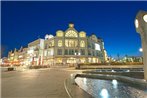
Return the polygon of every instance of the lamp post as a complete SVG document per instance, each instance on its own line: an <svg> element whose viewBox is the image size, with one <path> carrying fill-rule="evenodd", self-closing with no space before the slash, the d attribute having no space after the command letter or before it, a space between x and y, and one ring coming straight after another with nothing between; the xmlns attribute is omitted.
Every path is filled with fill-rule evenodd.
<svg viewBox="0 0 147 98"><path fill-rule="evenodd" d="M143 62L143 58L142 55L143 49L141 48L140 47L139 51L141 54L141 62Z"/></svg>
<svg viewBox="0 0 147 98"><path fill-rule="evenodd" d="M144 79L147 80L147 12L145 11L139 11L136 16L135 21L135 23L136 31L140 34L142 43L143 56L144 70Z"/></svg>
<svg viewBox="0 0 147 98"><path fill-rule="evenodd" d="M82 55L79 53L81 52L77 53L75 51L76 61L76 68L80 69L78 68L80 67L79 64L80 58L78 56Z"/></svg>

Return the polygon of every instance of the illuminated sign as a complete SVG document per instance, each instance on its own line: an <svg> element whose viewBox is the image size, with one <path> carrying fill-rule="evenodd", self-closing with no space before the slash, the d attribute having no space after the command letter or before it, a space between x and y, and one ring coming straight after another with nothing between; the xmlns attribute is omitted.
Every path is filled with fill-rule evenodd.
<svg viewBox="0 0 147 98"><path fill-rule="evenodd" d="M95 44L95 50L99 50L100 52L101 48L100 50L100 45L96 43Z"/></svg>

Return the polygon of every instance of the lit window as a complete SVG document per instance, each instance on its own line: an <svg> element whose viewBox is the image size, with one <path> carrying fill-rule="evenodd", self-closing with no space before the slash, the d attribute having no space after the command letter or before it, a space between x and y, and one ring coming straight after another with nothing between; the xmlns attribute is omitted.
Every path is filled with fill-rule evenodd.
<svg viewBox="0 0 147 98"><path fill-rule="evenodd" d="M53 46L54 46L54 40L52 40L49 44L49 48Z"/></svg>
<svg viewBox="0 0 147 98"><path fill-rule="evenodd" d="M74 40L69 40L69 47L74 47Z"/></svg>
<svg viewBox="0 0 147 98"><path fill-rule="evenodd" d="M66 32L65 37L78 37L77 33L73 30L70 30Z"/></svg>
<svg viewBox="0 0 147 98"><path fill-rule="evenodd" d="M62 45L62 40L59 40L58 42L58 46L61 47Z"/></svg>
<svg viewBox="0 0 147 98"><path fill-rule="evenodd" d="M62 58L57 58L56 62L58 63L62 63Z"/></svg>
<svg viewBox="0 0 147 98"><path fill-rule="evenodd" d="M47 56L47 51L44 51L44 56Z"/></svg>
<svg viewBox="0 0 147 98"><path fill-rule="evenodd" d="M80 45L81 47L85 47L85 43L82 39L82 41L80 41Z"/></svg>
<svg viewBox="0 0 147 98"><path fill-rule="evenodd" d="M80 59L81 63L85 63L85 58L82 58Z"/></svg>
<svg viewBox="0 0 147 98"><path fill-rule="evenodd" d="M68 40L65 40L65 46L68 47Z"/></svg>
<svg viewBox="0 0 147 98"><path fill-rule="evenodd" d="M77 47L78 43L77 40L65 40L65 46L68 47Z"/></svg>
<svg viewBox="0 0 147 98"><path fill-rule="evenodd" d="M58 37L62 37L63 35L63 31L57 31L57 35Z"/></svg>
<svg viewBox="0 0 147 98"><path fill-rule="evenodd" d="M80 32L79 35L81 37L86 37L86 36L85 32Z"/></svg>
<svg viewBox="0 0 147 98"><path fill-rule="evenodd" d="M53 55L54 53L53 49L50 50L49 49L47 54L49 55Z"/></svg>
<svg viewBox="0 0 147 98"><path fill-rule="evenodd" d="M54 46L54 41L51 41L52 46Z"/></svg>

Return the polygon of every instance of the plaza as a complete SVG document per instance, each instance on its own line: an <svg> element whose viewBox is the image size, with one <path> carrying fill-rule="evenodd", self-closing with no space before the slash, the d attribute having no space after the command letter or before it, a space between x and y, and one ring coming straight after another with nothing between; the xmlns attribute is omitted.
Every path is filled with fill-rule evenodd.
<svg viewBox="0 0 147 98"><path fill-rule="evenodd" d="M2 7L2 33L3 37L2 44L2 58L0 59L1 79L1 97L4 98L146 98L147 96L147 19L146 2L80 2L7 2L3 2ZM139 36L136 32L140 33L140 38ZM110 13L107 13L109 9Z"/></svg>
<svg viewBox="0 0 147 98"><path fill-rule="evenodd" d="M2 84L1 87L2 92L1 93L1 98L68 98L68 94L67 94L65 89L64 86L64 82L66 78L70 76L70 74L76 72L74 71L65 71L64 69L56 68L52 68L50 69L32 70L22 71L18 71L2 72L1 83Z"/></svg>

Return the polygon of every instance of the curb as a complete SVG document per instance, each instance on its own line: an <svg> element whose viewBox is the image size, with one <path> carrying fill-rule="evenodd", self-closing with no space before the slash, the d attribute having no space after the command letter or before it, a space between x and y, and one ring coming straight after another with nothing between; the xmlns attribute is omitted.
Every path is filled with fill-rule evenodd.
<svg viewBox="0 0 147 98"><path fill-rule="evenodd" d="M64 82L64 87L69 97L69 98L73 98L70 93L68 89L67 88L67 84L66 86L67 79L65 79Z"/></svg>

